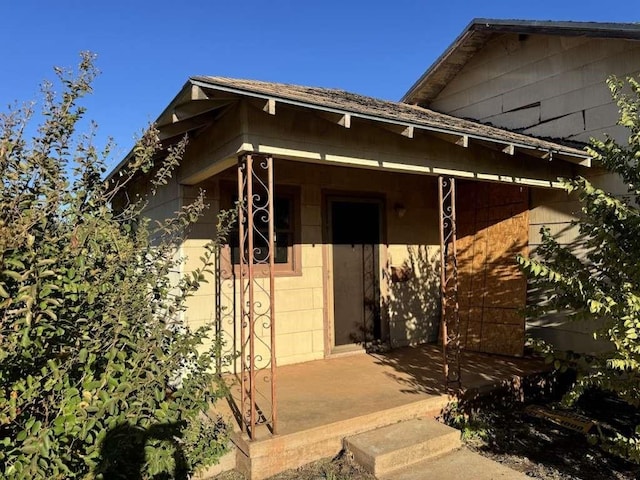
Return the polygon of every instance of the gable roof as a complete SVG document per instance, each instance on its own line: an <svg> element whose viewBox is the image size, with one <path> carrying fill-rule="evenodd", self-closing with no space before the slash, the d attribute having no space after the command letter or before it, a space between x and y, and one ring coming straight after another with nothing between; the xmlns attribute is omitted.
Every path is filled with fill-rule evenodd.
<svg viewBox="0 0 640 480"><path fill-rule="evenodd" d="M252 80L235 79L222 77L196 76L189 79L182 91L165 110L158 120L158 126L161 131L164 124L175 123L170 112L186 98L191 98L191 88L195 86L205 90L244 97L251 97L328 113L347 115L351 118L378 122L383 124L465 138L493 144L501 149L514 148L525 150L534 156L545 157L552 156L583 165L589 165L589 156L584 150L486 125L481 123L456 117L413 105L374 98L336 89L302 86Z"/></svg>
<svg viewBox="0 0 640 480"><path fill-rule="evenodd" d="M506 33L513 33L525 35L538 34L542 35L581 36L599 38L634 40L640 40L640 23L611 23L589 22L506 20L477 18L472 21L445 51L425 72L405 94L400 101L411 104L428 105L457 74L471 58L495 36Z"/></svg>

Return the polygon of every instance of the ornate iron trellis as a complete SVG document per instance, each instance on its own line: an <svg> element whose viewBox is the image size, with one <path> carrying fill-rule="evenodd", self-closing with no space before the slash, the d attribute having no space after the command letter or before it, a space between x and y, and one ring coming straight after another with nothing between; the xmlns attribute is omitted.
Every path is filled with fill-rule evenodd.
<svg viewBox="0 0 640 480"><path fill-rule="evenodd" d="M242 428L251 439L256 439L256 426L266 425L273 435L277 433L276 370L275 343L274 280L275 246L274 213L274 185L273 160L271 156L243 155L238 159L238 194L239 258L240 340L240 412Z"/></svg>
<svg viewBox="0 0 640 480"><path fill-rule="evenodd" d="M380 289L378 275L378 250L376 244L362 244L363 286L364 312L363 319L363 345L367 348L375 347L375 341L381 338L380 325Z"/></svg>
<svg viewBox="0 0 640 480"><path fill-rule="evenodd" d="M456 239L456 201L455 179L451 177L439 177L438 182L439 189L440 223L441 271L441 326L445 383L447 390L453 392L460 391L461 385L460 352L461 348L458 294L458 277Z"/></svg>

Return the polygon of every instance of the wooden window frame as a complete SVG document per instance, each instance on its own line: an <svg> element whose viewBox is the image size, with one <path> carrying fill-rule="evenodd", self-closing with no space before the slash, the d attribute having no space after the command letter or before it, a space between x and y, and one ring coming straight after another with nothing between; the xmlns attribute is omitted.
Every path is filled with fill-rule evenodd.
<svg viewBox="0 0 640 480"><path fill-rule="evenodd" d="M301 235L301 195L299 186L275 184L274 189L274 197L286 197L291 201L292 209L291 227L292 243L288 248L288 263L274 263L274 276L279 277L302 276ZM228 242L221 248L221 274L223 278L239 278L240 265L232 263L231 247ZM237 186L232 182L223 182L220 188L221 197L220 201L221 209L225 210L234 209L233 199L237 194ZM253 264L259 268L254 268L254 278L260 278L269 277L268 265L260 264ZM238 235L237 224L236 220L236 225L229 235Z"/></svg>

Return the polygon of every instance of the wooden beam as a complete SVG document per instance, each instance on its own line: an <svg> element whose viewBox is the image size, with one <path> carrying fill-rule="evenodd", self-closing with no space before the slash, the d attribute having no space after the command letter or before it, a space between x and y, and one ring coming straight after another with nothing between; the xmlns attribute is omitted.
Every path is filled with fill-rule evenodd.
<svg viewBox="0 0 640 480"><path fill-rule="evenodd" d="M205 100L210 98L208 94L206 92L202 87L196 85L192 85L191 90L191 100Z"/></svg>
<svg viewBox="0 0 640 480"><path fill-rule="evenodd" d="M386 129L392 132L396 133L411 139L414 138L414 126L409 126L392 124L382 123L381 126Z"/></svg>
<svg viewBox="0 0 640 480"><path fill-rule="evenodd" d="M271 98L268 98L263 107L263 110L271 115L275 115L276 113L276 103L275 99Z"/></svg>
<svg viewBox="0 0 640 480"><path fill-rule="evenodd" d="M187 119L191 117L205 113L209 111L224 107L237 100L231 98L223 98L219 99L212 99L188 102L175 107L172 112L172 123L176 123Z"/></svg>
<svg viewBox="0 0 640 480"><path fill-rule="evenodd" d="M339 125L345 128L351 128L351 115L347 113L344 114L328 112L315 112L318 116L328 121Z"/></svg>
<svg viewBox="0 0 640 480"><path fill-rule="evenodd" d="M461 146L465 148L468 148L469 144L469 139L468 135L461 135L455 142L456 145Z"/></svg>
<svg viewBox="0 0 640 480"><path fill-rule="evenodd" d="M513 156L515 153L515 146L512 144L507 144L502 150L502 152L508 155Z"/></svg>
<svg viewBox="0 0 640 480"><path fill-rule="evenodd" d="M159 137L161 141L177 136L213 123L218 118L225 113L228 106L220 105L220 106L208 109L180 120L174 123L160 124L157 127L159 131Z"/></svg>
<svg viewBox="0 0 640 480"><path fill-rule="evenodd" d="M442 132L438 132L427 130L422 130L429 135L436 137L449 143L452 143L458 146L465 148L469 148L469 136L464 134L446 133Z"/></svg>
<svg viewBox="0 0 640 480"><path fill-rule="evenodd" d="M412 126L407 126L401 133L401 135L405 136L408 138L413 138L414 136L414 127Z"/></svg>

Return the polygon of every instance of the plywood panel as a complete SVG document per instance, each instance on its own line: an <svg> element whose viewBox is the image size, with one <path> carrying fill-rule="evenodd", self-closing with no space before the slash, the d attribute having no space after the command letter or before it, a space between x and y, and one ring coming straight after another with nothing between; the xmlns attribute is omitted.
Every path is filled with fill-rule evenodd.
<svg viewBox="0 0 640 480"><path fill-rule="evenodd" d="M526 188L466 181L459 181L457 188L458 201L457 212L458 221L459 283L459 299L462 339L466 349L470 350L509 355L522 355L524 346L524 317L519 313L526 303L526 280L515 263L515 255L526 252L528 247L528 192Z"/></svg>

